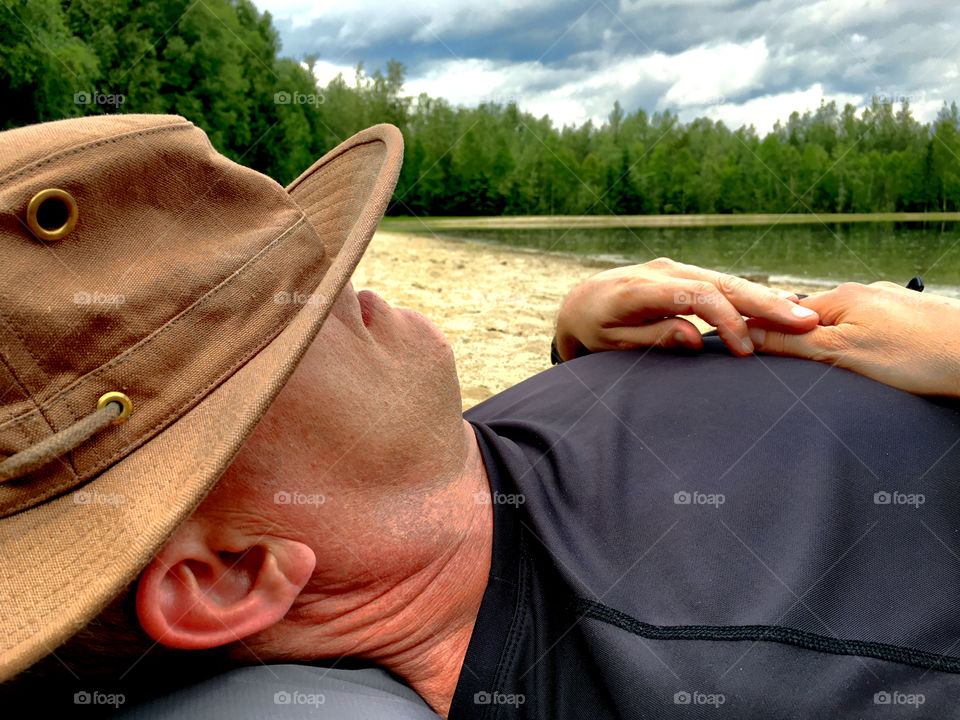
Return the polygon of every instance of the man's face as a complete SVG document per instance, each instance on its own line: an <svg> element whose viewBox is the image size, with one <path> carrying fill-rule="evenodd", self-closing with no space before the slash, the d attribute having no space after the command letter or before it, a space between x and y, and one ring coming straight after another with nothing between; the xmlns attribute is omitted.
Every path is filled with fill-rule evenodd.
<svg viewBox="0 0 960 720"><path fill-rule="evenodd" d="M362 642L379 646L383 639L371 634L370 617L394 616L410 597L390 589L416 587L413 579L443 556L445 565L463 543L464 529L493 518L489 507L476 504L474 495L486 480L477 472L478 453L470 426L462 419L460 394L451 347L437 328L416 312L394 308L371 292L357 295L348 283L302 361L226 472L191 518L181 526L142 575L137 598L139 618L151 636L175 647L204 648L256 633L256 642L236 652L288 657L353 654ZM488 540L483 540L475 554L482 559ZM488 566L477 577L486 582Z"/></svg>

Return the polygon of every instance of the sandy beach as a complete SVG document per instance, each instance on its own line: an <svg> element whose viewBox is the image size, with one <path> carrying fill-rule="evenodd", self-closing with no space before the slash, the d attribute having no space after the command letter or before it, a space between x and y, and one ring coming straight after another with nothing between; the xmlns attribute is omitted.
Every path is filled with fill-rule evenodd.
<svg viewBox="0 0 960 720"><path fill-rule="evenodd" d="M568 291L584 279L612 265L569 256L490 246L477 243L378 231L353 278L354 288L374 290L392 304L413 308L436 323L452 343L459 371L464 410L523 380L550 367L549 352L557 309ZM696 318L691 318L702 330L711 329ZM806 288L790 287L799 292Z"/></svg>

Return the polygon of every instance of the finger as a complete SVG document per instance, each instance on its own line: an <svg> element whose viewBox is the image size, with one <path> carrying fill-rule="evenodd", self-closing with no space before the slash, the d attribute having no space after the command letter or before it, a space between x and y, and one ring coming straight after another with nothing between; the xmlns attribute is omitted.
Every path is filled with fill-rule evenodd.
<svg viewBox="0 0 960 720"><path fill-rule="evenodd" d="M742 315L764 319L786 328L796 328L804 331L812 328L818 323L819 317L815 311L798 302L795 295L785 297L779 292L738 277L718 273L714 282L720 291Z"/></svg>
<svg viewBox="0 0 960 720"><path fill-rule="evenodd" d="M660 321L638 325L628 325L605 329L602 341L606 346L601 349L626 349L638 347L653 347L699 349L703 346L702 333L690 322L681 318L669 318Z"/></svg>
<svg viewBox="0 0 960 720"><path fill-rule="evenodd" d="M785 290L776 289L774 290L778 296L794 303L799 303L799 297L797 293Z"/></svg>
<svg viewBox="0 0 960 720"><path fill-rule="evenodd" d="M846 337L850 330L849 326L819 326L803 334L786 333L757 326L751 326L749 332L751 338L757 351L768 354L787 356L809 359L825 362L836 363L840 357L840 351L847 344Z"/></svg>
<svg viewBox="0 0 960 720"><path fill-rule="evenodd" d="M682 291L674 293L674 313L695 315L716 328L718 334L733 354L740 356L747 356L753 353L754 348L749 336L746 323L740 312L727 297L711 284L702 280L687 285Z"/></svg>
<svg viewBox="0 0 960 720"><path fill-rule="evenodd" d="M669 282L643 283L628 283L623 285L611 308L610 314L617 319L616 326L640 326L667 316L680 315L695 315L716 328L719 335L727 346L736 356L748 356L754 351L748 334L746 324L740 312L714 285L705 281L694 281L678 278ZM795 307L784 299L779 300Z"/></svg>
<svg viewBox="0 0 960 720"><path fill-rule="evenodd" d="M804 331L814 327L819 321L816 312L797 302L796 294L769 288L741 277L693 266L680 264L677 271L684 277L710 282L727 298L741 315L766 319L781 326L798 328Z"/></svg>

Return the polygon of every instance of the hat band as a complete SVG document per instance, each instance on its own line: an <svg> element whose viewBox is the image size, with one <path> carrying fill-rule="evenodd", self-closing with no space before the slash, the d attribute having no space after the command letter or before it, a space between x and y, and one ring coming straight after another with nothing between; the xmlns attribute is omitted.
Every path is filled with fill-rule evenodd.
<svg viewBox="0 0 960 720"><path fill-rule="evenodd" d="M28 474L42 467L72 450L101 430L112 424L121 413L122 408L119 402L111 402L76 423L30 447L0 462L0 483Z"/></svg>

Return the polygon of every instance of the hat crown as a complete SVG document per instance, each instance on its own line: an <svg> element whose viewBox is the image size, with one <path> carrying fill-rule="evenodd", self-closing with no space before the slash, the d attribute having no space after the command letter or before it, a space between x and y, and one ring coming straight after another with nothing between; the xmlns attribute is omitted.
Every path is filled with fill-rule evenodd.
<svg viewBox="0 0 960 720"><path fill-rule="evenodd" d="M300 307L288 299L310 295L325 273L324 246L299 206L278 183L217 153L202 130L178 116L111 115L46 123L0 133L0 317L0 455L12 455L77 422L95 409L98 398L108 391L124 392L133 401L134 415L122 426L105 430L73 452L30 476L0 484L0 516L20 511L87 480L168 426L275 336ZM51 189L63 191L76 202L77 224L62 238L48 242L27 217L32 198Z"/></svg>
<svg viewBox="0 0 960 720"><path fill-rule="evenodd" d="M44 159L61 158L70 150L88 151L94 148L98 142L108 143L130 133L159 132L172 126L192 126L184 117L174 115L126 114L105 114L59 120L24 126L0 132L0 185L5 185L10 177L28 169Z"/></svg>

